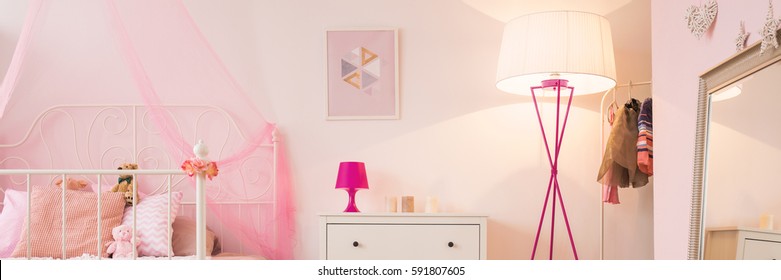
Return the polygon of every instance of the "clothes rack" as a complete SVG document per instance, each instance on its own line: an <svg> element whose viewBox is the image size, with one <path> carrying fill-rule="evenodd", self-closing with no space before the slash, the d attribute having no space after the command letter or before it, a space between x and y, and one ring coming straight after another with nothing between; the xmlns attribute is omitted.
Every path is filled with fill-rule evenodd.
<svg viewBox="0 0 781 280"><path fill-rule="evenodd" d="M632 98L631 89L636 86L652 86L652 81L636 82L632 82L631 80L626 84L616 85L616 86L608 90L603 93L600 105L600 117L601 121L600 132L600 147L601 155L605 156L604 155L605 144L604 141L604 124L605 116L604 118L605 100L610 92L613 92L613 100L615 103L615 89L627 87L629 89L628 94L630 99ZM602 189L600 188L599 202L600 204L600 250L599 254L600 260L604 260L604 203L602 200L602 194L601 196ZM601 183L599 187L604 187Z"/></svg>
<svg viewBox="0 0 781 280"><path fill-rule="evenodd" d="M652 85L652 82L650 81L640 82L634 83L631 81L627 84L617 85L613 88L618 88L635 86L648 85Z"/></svg>

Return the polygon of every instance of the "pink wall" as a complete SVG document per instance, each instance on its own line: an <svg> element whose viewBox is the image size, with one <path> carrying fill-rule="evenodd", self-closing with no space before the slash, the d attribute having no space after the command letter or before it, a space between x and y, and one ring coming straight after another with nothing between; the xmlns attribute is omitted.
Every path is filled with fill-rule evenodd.
<svg viewBox="0 0 781 280"><path fill-rule="evenodd" d="M745 21L746 30L750 33L749 44L758 41L758 30L762 26L767 10L767 1L720 0L718 16L711 31L699 41L689 33L683 18L688 5L698 4L705 1L652 1L652 47L655 144L654 151L655 155L654 226L654 255L656 259L685 259L687 250L692 171L693 147L695 128L696 102L699 75L735 53L734 41L737 36L741 20ZM780 3L776 3L775 10L776 17L781 16Z"/></svg>

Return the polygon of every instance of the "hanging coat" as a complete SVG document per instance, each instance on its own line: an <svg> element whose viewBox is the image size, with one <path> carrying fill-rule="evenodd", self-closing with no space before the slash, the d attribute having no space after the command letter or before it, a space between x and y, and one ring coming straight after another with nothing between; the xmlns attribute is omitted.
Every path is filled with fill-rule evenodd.
<svg viewBox="0 0 781 280"><path fill-rule="evenodd" d="M638 171L637 160L638 116L640 104L636 99L633 99L624 106L617 110L611 132L608 138L607 144L603 158L602 164L599 171L597 181L609 186L630 187L640 187L645 186L648 182L648 175Z"/></svg>

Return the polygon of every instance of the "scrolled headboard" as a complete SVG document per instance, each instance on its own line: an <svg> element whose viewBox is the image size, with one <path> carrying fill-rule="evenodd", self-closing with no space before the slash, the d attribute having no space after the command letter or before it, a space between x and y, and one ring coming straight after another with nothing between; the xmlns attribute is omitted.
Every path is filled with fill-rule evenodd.
<svg viewBox="0 0 781 280"><path fill-rule="evenodd" d="M0 140L0 169L113 169L125 162L138 163L140 169L178 169L188 155L169 146L152 121L149 109L141 104L114 104L88 105L73 104L50 107L26 124L14 124L14 133L6 133ZM207 195L211 203L227 208L233 208L242 216L262 217L264 211L274 211L278 137L275 130L271 137L250 155L230 168L221 168L220 175L207 183ZM170 123L186 142L194 143L201 139L210 147L210 160L218 160L227 156L246 143L247 138L231 114L221 108L209 105L192 104L159 106L169 117ZM195 199L191 178L182 175L172 178L171 190L184 192L182 216L193 216ZM165 177L138 177L139 191L147 195L162 193L169 190ZM0 176L0 193L8 188L23 189L27 182L25 176ZM80 177L108 189L116 183L116 176L103 176L101 183L95 176L84 175ZM31 177L31 185L49 185L59 176L53 175ZM239 253L242 249L240 241L223 240L223 249ZM210 221L209 225L218 235L222 235L224 228Z"/></svg>

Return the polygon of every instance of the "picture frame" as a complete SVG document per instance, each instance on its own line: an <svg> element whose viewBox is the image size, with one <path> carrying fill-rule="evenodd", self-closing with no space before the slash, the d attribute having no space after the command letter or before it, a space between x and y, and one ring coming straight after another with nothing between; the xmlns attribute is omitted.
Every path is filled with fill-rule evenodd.
<svg viewBox="0 0 781 280"><path fill-rule="evenodd" d="M362 28L360 29L330 29L325 31L326 80L326 120L396 120L400 118L398 58L398 30L394 28Z"/></svg>

